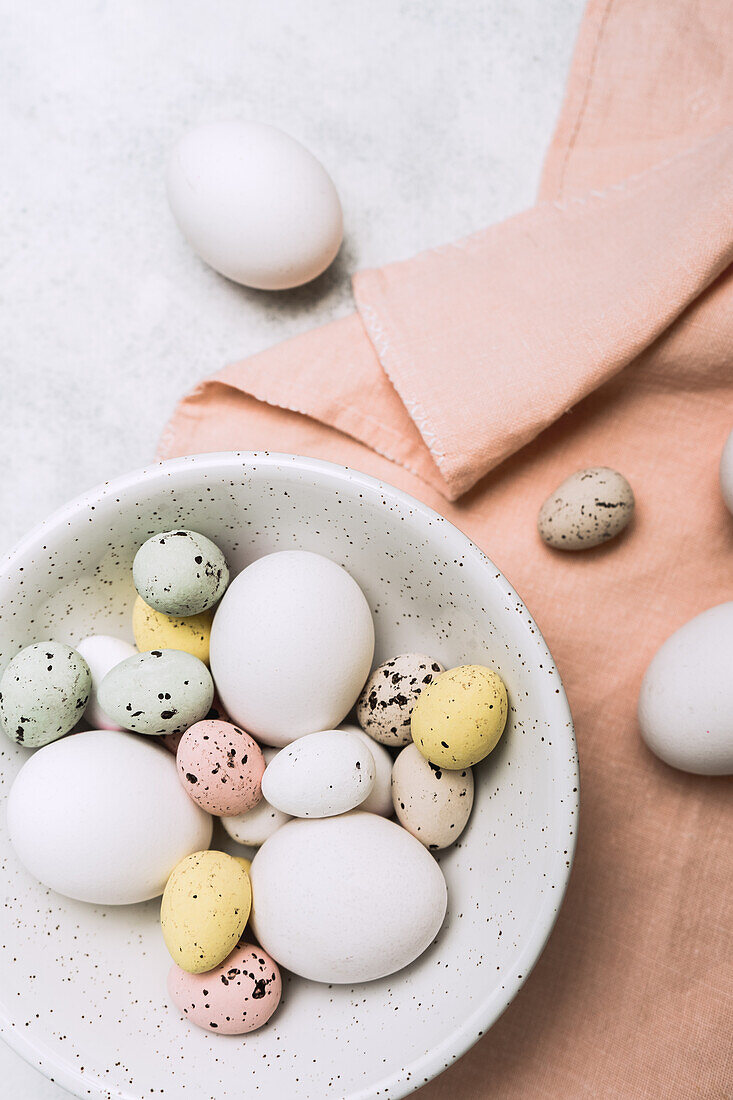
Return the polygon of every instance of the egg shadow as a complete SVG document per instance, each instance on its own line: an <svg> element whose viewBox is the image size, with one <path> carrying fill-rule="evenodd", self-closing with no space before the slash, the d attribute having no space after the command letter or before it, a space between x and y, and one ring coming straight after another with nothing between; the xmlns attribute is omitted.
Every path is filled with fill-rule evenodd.
<svg viewBox="0 0 733 1100"><path fill-rule="evenodd" d="M264 309L269 314L287 318L292 318L307 314L330 298L347 301L351 301L351 280L356 264L356 256L346 236L335 258L324 272L309 282L291 289L279 290L266 290L248 287L237 283L218 273L218 277L236 290L244 300L259 309Z"/></svg>

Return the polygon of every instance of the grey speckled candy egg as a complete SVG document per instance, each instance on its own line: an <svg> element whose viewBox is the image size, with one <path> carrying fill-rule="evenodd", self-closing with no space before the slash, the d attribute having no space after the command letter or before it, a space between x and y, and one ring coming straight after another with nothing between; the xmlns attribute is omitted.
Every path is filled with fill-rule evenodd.
<svg viewBox="0 0 733 1100"><path fill-rule="evenodd" d="M538 516L538 530L544 542L554 548L566 550L581 550L595 547L618 535L629 523L633 515L635 503L633 491L625 478L619 473L607 467L596 467L578 471L565 480L543 504Z"/></svg>
<svg viewBox="0 0 733 1100"><path fill-rule="evenodd" d="M126 729L149 735L169 735L185 730L208 715L214 696L214 685L209 671L199 659L183 651L166 649L150 651L130 657L113 668L103 679L98 690L99 704L107 715Z"/></svg>
<svg viewBox="0 0 733 1100"><path fill-rule="evenodd" d="M367 681L357 702L357 716L359 723L367 734L380 743L395 747L408 744L411 739L410 727L412 710L420 693L444 668L440 662L424 654L408 653L394 657L377 667Z"/></svg>
<svg viewBox="0 0 733 1100"><path fill-rule="evenodd" d="M209 538L195 531L180 529L159 534L147 540L138 550L133 563L133 579L138 593L149 606L165 614L185 617L199 614L214 606L224 593L229 581L229 572L223 553Z"/></svg>
<svg viewBox="0 0 733 1100"><path fill-rule="evenodd" d="M473 806L474 790L473 774L470 768L454 771L438 767L425 759L415 745L411 744L404 748L395 761L392 771L392 796L395 812L400 824L429 849L434 850L446 848L458 838L467 824Z"/></svg>
<svg viewBox="0 0 733 1100"><path fill-rule="evenodd" d="M6 734L11 740L28 748L36 748L54 741L70 731L82 716L91 690L91 674L84 657L67 645L56 642L40 642L26 647L8 664L0 681L0 715Z"/></svg>

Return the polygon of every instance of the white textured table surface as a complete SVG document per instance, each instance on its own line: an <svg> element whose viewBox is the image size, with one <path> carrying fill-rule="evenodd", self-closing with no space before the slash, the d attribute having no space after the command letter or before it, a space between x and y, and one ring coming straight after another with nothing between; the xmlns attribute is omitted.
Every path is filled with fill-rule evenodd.
<svg viewBox="0 0 733 1100"><path fill-rule="evenodd" d="M199 379L231 361L350 311L350 273L466 234L532 204L545 151L558 112L583 0L346 0L206 0L130 0L120 5L97 0L56 0L56 4L17 4L4 0L0 57L5 84L0 110L3 132L0 357L1 452L2 456L0 553L51 510L93 484L148 462L173 404ZM252 118L278 125L306 144L329 169L343 200L346 243L332 270L310 287L280 295L248 291L227 282L199 262L179 236L167 209L162 179L167 150L181 131L199 122L231 117ZM57 1100L66 1095L0 1043L0 1094L19 1100Z"/></svg>

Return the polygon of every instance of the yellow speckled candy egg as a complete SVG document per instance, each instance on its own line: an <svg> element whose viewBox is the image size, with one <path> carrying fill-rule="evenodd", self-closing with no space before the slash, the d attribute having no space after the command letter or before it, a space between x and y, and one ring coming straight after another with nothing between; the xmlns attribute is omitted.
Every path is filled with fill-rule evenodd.
<svg viewBox="0 0 733 1100"><path fill-rule="evenodd" d="M437 676L420 695L412 713L411 728L413 740L424 757L432 763L448 770L457 770L471 767L486 757L498 743L506 723L508 708L506 688L500 677L491 669L478 665L463 665Z"/></svg>
<svg viewBox="0 0 733 1100"><path fill-rule="evenodd" d="M214 611L207 611L188 617L178 617L165 614L150 607L138 596L134 603L132 621L134 638L138 651L143 652L159 649L174 649L186 651L208 665L209 661L209 642Z"/></svg>
<svg viewBox="0 0 733 1100"><path fill-rule="evenodd" d="M249 918L252 897L249 875L237 859L218 851L202 851L188 856L175 867L168 880L163 896L161 910L161 924L166 946L177 965L189 973L203 973L219 965L237 945Z"/></svg>

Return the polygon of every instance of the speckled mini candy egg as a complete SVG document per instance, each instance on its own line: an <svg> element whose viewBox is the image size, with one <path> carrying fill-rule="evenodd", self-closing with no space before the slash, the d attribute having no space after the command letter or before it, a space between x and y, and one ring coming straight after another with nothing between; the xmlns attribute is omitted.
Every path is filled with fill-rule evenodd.
<svg viewBox="0 0 733 1100"><path fill-rule="evenodd" d="M357 703L357 718L364 731L376 741L392 747L397 747L407 744L411 740L410 725L412 710L421 692L445 668L439 661L423 654L408 653L394 657L377 667L366 682Z"/></svg>
<svg viewBox="0 0 733 1100"><path fill-rule="evenodd" d="M149 607L139 595L134 603L132 621L134 638L138 651L143 652L155 649L175 649L190 653L206 664L209 660L209 643L213 613L209 610L197 615L184 617L167 615Z"/></svg>
<svg viewBox="0 0 733 1100"><path fill-rule="evenodd" d="M633 492L626 478L615 470L605 467L596 467L578 471L562 482L543 504L538 515L538 530L543 541L553 548L565 550L580 550L593 548L618 535L628 524L633 516L635 504Z"/></svg>
<svg viewBox="0 0 733 1100"><path fill-rule="evenodd" d="M271 805L292 816L304 818L320 818L342 814L361 804L373 789L376 769L371 752L358 735L340 730L325 730L303 736L284 748L268 766L262 780L262 793Z"/></svg>
<svg viewBox="0 0 733 1100"><path fill-rule="evenodd" d="M79 653L67 645L56 642L40 642L26 647L9 662L0 680L0 716L6 734L11 740L28 748L36 748L53 742L70 731L82 716L90 694L92 681L89 666Z"/></svg>
<svg viewBox="0 0 733 1100"><path fill-rule="evenodd" d="M112 668L135 653L135 647L118 637L103 635L90 635L78 643L77 650L88 664L92 679L92 684L87 705L84 712L84 719L91 729L102 729L119 730L123 728L104 713L98 702L98 689L102 680Z"/></svg>
<svg viewBox="0 0 733 1100"><path fill-rule="evenodd" d="M136 589L146 604L158 611L174 616L194 616L212 608L222 596L229 582L229 572L223 553L209 538L195 531L179 529L158 534L147 540L138 550L133 563L133 577Z"/></svg>
<svg viewBox="0 0 733 1100"><path fill-rule="evenodd" d="M282 991L281 975L278 966L263 949L250 943L239 944L225 961L208 973L193 975L175 965L169 971L168 988L173 1003L188 1021L201 1028L223 1034L236 1035L248 1033L264 1025L274 1013L280 1002Z"/></svg>
<svg viewBox="0 0 733 1100"><path fill-rule="evenodd" d="M161 925L165 943L175 963L185 971L196 974L211 970L227 957L240 940L249 916L252 898L249 875L235 858L219 851L202 851L191 855L181 861L172 872L164 891L161 908Z"/></svg>
<svg viewBox="0 0 733 1100"><path fill-rule="evenodd" d="M457 771L440 768L425 759L413 743L403 749L395 761L392 772L392 798L396 815L402 826L430 850L445 849L459 837L468 821L473 804L474 784L472 771L468 768Z"/></svg>
<svg viewBox="0 0 733 1100"><path fill-rule="evenodd" d="M261 782L265 767L264 757L259 747L249 734L229 722L204 720L196 723L184 733L177 750L177 764L180 779L189 796L207 812L220 816L231 816L245 813L253 808L262 798Z"/></svg>
<svg viewBox="0 0 733 1100"><path fill-rule="evenodd" d="M206 666L190 654L175 650L154 650L128 658L109 672L99 687L98 698L102 709L114 720L126 729L149 735L172 734L186 729L206 716L211 706L214 694L213 680Z"/></svg>
<svg viewBox="0 0 733 1100"><path fill-rule="evenodd" d="M414 742L424 757L437 766L454 770L461 770L472 766L487 756L497 744L505 727L508 710L508 703L505 685L496 672L481 665L464 665L441 674L423 692L413 710L411 727Z"/></svg>
<svg viewBox="0 0 733 1100"><path fill-rule="evenodd" d="M248 847L256 848L262 845L270 836L291 819L291 816L271 806L264 796L253 809L243 814L221 818L221 822L228 835L236 842ZM277 755L280 750L264 746L261 751L267 766Z"/></svg>

